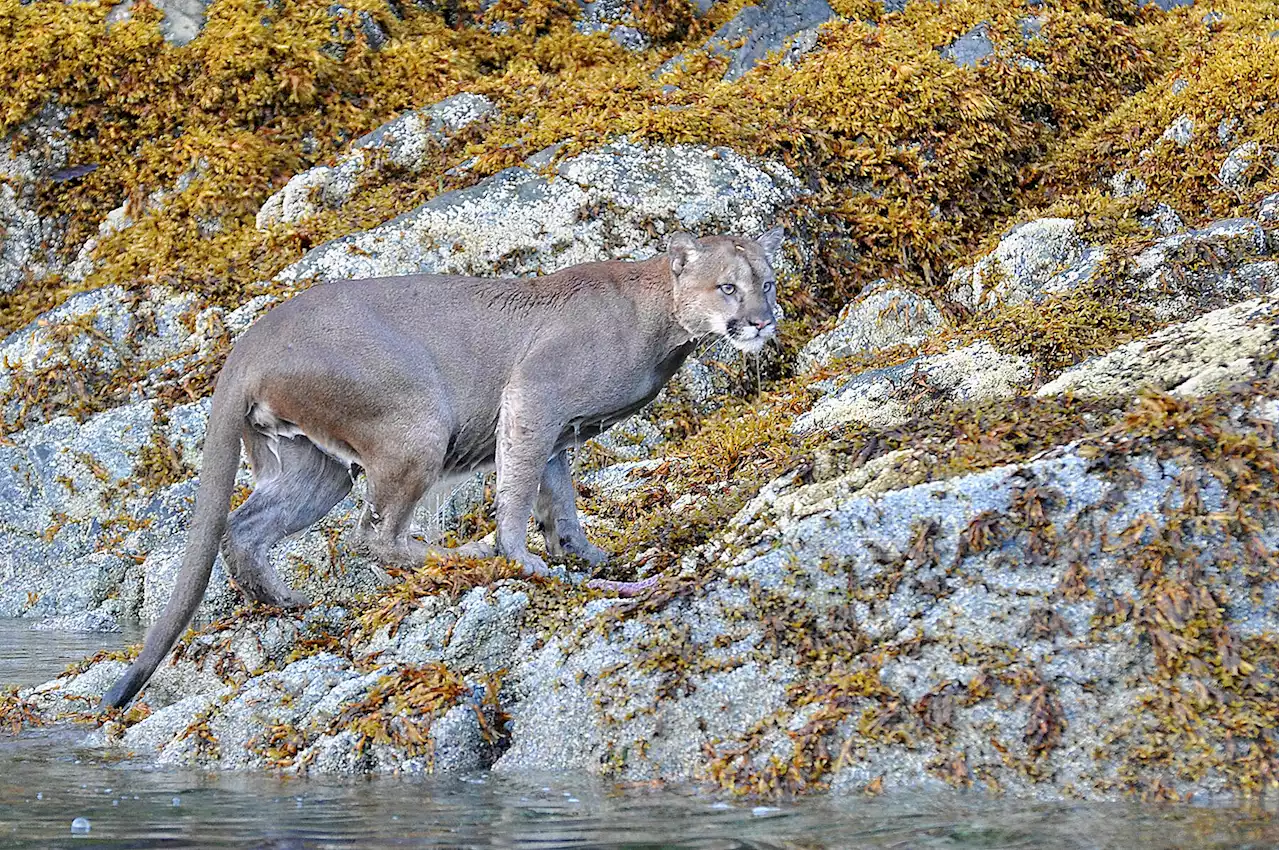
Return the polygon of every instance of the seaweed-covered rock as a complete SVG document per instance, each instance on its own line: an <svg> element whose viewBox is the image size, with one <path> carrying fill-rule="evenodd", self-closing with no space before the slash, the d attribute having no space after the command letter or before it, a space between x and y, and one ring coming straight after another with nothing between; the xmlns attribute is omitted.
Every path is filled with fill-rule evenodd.
<svg viewBox="0 0 1280 850"><path fill-rule="evenodd" d="M110 286L75 295L0 342L0 361L9 366L0 376L0 428L6 431L46 423L52 413L69 411L82 415L141 395L137 387L126 387L121 379L140 363L160 364L174 359L188 351L191 334L184 322L197 301L191 294L177 294L159 287L132 296L119 287Z"/></svg>
<svg viewBox="0 0 1280 850"><path fill-rule="evenodd" d="M574 24L575 31L587 34L603 32L609 34L610 39L628 50L639 51L648 49L652 43L650 37L634 26L637 22L633 13L631 4L617 0L579 0L581 12Z"/></svg>
<svg viewBox="0 0 1280 850"><path fill-rule="evenodd" d="M488 98L470 93L459 93L428 107L403 114L355 141L350 152L344 155L332 166L318 166L296 175L280 190L268 198L257 214L257 227L261 230L276 224L296 222L316 214L324 209L341 207L350 199L367 171L388 166L415 173L428 163L431 150L438 149L461 130L496 113L496 107Z"/></svg>
<svg viewBox="0 0 1280 850"><path fill-rule="evenodd" d="M1205 395L1233 382L1252 379L1275 353L1277 346L1277 292L1268 296L1221 309L1189 322L1172 326L1069 370L1039 390L1038 395L1045 397L1069 392L1079 397L1131 396L1143 388L1164 391L1176 396Z"/></svg>
<svg viewBox="0 0 1280 850"><path fill-rule="evenodd" d="M745 6L736 16L717 30L700 49L707 53L729 57L729 66L723 78L727 81L737 80L757 65L770 53L790 47L792 60L815 47L817 29L823 24L836 18L836 14L825 0L804 0L797 2L782 0L763 0L755 4ZM684 66L685 56L677 56L661 66L654 76L659 76Z"/></svg>
<svg viewBox="0 0 1280 850"><path fill-rule="evenodd" d="M958 269L950 278L952 297L959 303L973 310L989 309L1001 302L1016 303L1033 298L1043 293L1071 289L1089 279L1100 265L1104 256L1103 249L1087 244L1077 233L1077 223L1070 219L1041 219L1017 226L1004 235L995 249L972 266Z"/></svg>
<svg viewBox="0 0 1280 850"><path fill-rule="evenodd" d="M1206 226L1161 239L1135 256L1132 274L1135 288L1145 306L1162 320L1182 320L1268 291L1275 286L1274 260L1266 259L1269 251L1266 234L1258 222L1251 219L1231 219L1214 222Z"/></svg>
<svg viewBox="0 0 1280 850"><path fill-rule="evenodd" d="M799 434L835 428L846 423L857 422L876 427L890 427L906 421L911 415L934 409L940 405L987 400L1014 396L1027 386L1032 376L1031 362L1024 358L1000 353L987 342L981 342L944 354L915 358L896 366L871 370L835 381L835 389L816 403L811 411L799 417L792 428Z"/></svg>
<svg viewBox="0 0 1280 850"><path fill-rule="evenodd" d="M0 293L10 292L27 279L38 280L61 271L63 264L57 253L64 242L64 223L55 216L41 215L36 198L36 183L52 178L68 164L71 142L66 123L71 114L69 109L51 104L0 140Z"/></svg>
<svg viewBox="0 0 1280 850"><path fill-rule="evenodd" d="M810 371L840 358L870 353L900 345L914 345L943 326L943 318L937 307L917 294L886 285L843 308L833 329L814 338L801 349L797 357L797 370Z"/></svg>

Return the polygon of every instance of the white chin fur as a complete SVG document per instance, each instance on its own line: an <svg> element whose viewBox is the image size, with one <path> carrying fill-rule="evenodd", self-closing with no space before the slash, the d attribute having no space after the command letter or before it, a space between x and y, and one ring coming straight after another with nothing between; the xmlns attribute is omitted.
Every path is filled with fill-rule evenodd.
<svg viewBox="0 0 1280 850"><path fill-rule="evenodd" d="M738 350L748 353L754 354L762 350L769 338L764 336L757 336L747 340L743 340L732 337L729 338L731 345Z"/></svg>

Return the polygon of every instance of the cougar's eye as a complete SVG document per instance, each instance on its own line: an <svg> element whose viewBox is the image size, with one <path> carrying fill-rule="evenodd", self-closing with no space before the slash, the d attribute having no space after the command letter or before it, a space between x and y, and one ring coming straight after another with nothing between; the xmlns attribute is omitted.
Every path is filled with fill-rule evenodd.
<svg viewBox="0 0 1280 850"><path fill-rule="evenodd" d="M766 292L770 292L774 290L776 285L776 281L772 279L768 279L763 282L763 290Z"/></svg>
<svg viewBox="0 0 1280 850"><path fill-rule="evenodd" d="M720 292L726 295L733 295L736 291L736 286L731 283L720 284L718 288Z"/></svg>

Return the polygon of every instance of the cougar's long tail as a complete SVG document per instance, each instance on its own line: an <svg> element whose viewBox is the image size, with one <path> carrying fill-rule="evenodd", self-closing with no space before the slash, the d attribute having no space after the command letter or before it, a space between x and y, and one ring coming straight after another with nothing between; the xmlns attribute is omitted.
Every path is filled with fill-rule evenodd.
<svg viewBox="0 0 1280 850"><path fill-rule="evenodd" d="M205 438L198 492L181 568L171 595L159 619L151 626L140 655L104 696L99 708L121 707L127 704L146 683L187 627L204 596L226 523L240 455L240 436L246 410L242 387L224 368L214 392Z"/></svg>

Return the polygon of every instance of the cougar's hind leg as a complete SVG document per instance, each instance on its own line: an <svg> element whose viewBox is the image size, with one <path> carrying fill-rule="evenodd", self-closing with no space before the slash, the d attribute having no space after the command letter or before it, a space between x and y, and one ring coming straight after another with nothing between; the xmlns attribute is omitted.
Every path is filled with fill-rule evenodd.
<svg viewBox="0 0 1280 850"><path fill-rule="evenodd" d="M298 607L308 604L305 596L290 588L269 563L268 552L275 543L287 536L306 529L327 514L351 490L352 478L346 465L322 452L306 437L272 439L246 428L245 441L257 484L249 498L229 516L222 550L232 578L244 594L254 601L282 607Z"/></svg>
<svg viewBox="0 0 1280 850"><path fill-rule="evenodd" d="M418 451L412 451L415 446L407 441L394 441L399 451L366 460L365 473L369 486L369 500L363 512L358 531L361 542L371 555L389 566L413 568L422 565L428 554L448 552L447 548L430 545L410 535L410 526L415 507L430 487L440 477L447 439L433 436L415 441Z"/></svg>
<svg viewBox="0 0 1280 850"><path fill-rule="evenodd" d="M548 554L555 558L570 555L580 557L595 566L608 560L608 553L589 542L581 526L576 508L576 497L566 450L562 451L553 457L544 469L533 511L534 518L543 534Z"/></svg>

